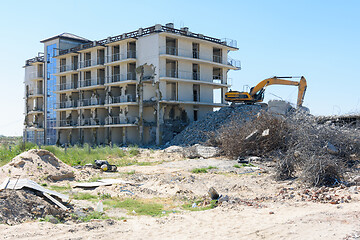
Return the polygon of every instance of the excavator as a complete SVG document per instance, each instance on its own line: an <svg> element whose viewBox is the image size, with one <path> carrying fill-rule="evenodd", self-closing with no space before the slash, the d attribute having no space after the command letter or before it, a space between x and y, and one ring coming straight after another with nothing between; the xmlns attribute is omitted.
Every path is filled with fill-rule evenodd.
<svg viewBox="0 0 360 240"><path fill-rule="evenodd" d="M297 108L301 108L307 86L306 80L303 76L299 77L290 76L288 77L281 77L273 76L275 77L268 78L262 81L255 86L250 89L250 92L228 91L230 92L225 93L225 100L229 102L235 103L239 103L252 104L263 101L264 97L265 87L272 85L289 85L298 86ZM300 81L296 81L286 80L290 78L300 78Z"/></svg>

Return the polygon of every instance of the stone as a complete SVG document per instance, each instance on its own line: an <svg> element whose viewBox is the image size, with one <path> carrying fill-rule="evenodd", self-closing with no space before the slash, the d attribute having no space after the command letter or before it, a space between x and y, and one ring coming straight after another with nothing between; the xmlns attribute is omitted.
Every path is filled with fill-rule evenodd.
<svg viewBox="0 0 360 240"><path fill-rule="evenodd" d="M332 154L338 154L339 152L339 151L334 145L329 142L328 142L325 148L326 148L327 151Z"/></svg>
<svg viewBox="0 0 360 240"><path fill-rule="evenodd" d="M59 223L59 220L53 216L51 215L47 215L46 214L45 219L47 219L50 223L55 224Z"/></svg>
<svg viewBox="0 0 360 240"><path fill-rule="evenodd" d="M164 148L164 152L168 153L172 153L181 152L183 151L183 148L179 146L171 146L169 147L165 149Z"/></svg>
<svg viewBox="0 0 360 240"><path fill-rule="evenodd" d="M219 149L216 147L205 146L197 144L194 145L183 149L183 156L186 158L208 158L215 157L219 155Z"/></svg>
<svg viewBox="0 0 360 240"><path fill-rule="evenodd" d="M270 135L269 134L269 129L267 129L263 131L261 135L263 137Z"/></svg>

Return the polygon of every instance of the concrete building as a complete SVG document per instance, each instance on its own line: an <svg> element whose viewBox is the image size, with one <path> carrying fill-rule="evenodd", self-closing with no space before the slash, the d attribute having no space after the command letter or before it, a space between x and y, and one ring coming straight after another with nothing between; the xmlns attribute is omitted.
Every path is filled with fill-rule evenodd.
<svg viewBox="0 0 360 240"><path fill-rule="evenodd" d="M119 145L134 144L162 144L169 140L191 122L200 119L215 108L225 106L224 96L229 86L227 71L240 69L240 62L232 59L228 56L228 52L237 50L236 41L226 39L222 40L190 32L188 28L175 29L172 23L164 25L157 25L97 41L92 41L70 34L63 34L41 41L44 45L44 56L33 60L28 60L25 67L25 86L31 92L41 85L43 96L30 96L27 91L26 97L27 107L42 106L41 111L26 111L26 123L24 133L28 141L32 141L31 132L42 132L37 139L44 139L44 144L115 144ZM42 72L42 78L29 77L36 70ZM36 119L42 120L42 125L33 126Z"/></svg>

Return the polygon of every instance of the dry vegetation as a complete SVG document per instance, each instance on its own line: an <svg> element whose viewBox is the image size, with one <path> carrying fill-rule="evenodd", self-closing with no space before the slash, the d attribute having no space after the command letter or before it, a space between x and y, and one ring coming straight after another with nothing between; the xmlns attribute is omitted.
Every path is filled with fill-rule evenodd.
<svg viewBox="0 0 360 240"><path fill-rule="evenodd" d="M315 117L299 112L294 113L286 117L272 115L262 111L254 120L248 121L245 125L234 118L230 124L222 127L217 135L210 140L210 144L219 147L225 155L232 157L253 156L260 156L264 159L277 160L277 173L276 177L281 180L288 179L296 176L302 179L305 184L316 186L324 185L329 186L345 181L344 172L351 171L353 166L359 163L360 149L360 139L359 131L355 129L351 129L346 126L340 127L328 124L318 124ZM269 130L269 135L262 136L265 130Z"/></svg>

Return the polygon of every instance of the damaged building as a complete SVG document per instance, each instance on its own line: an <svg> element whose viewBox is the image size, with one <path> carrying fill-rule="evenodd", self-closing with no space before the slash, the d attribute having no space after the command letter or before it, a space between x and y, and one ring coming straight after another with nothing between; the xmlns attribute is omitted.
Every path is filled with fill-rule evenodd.
<svg viewBox="0 0 360 240"><path fill-rule="evenodd" d="M229 57L229 52L238 50L235 40L213 38L200 34L190 32L189 28L175 29L173 23L164 26L159 24L98 41L91 41L72 34L64 33L41 41L44 45L44 53L35 58L27 60L25 66L25 118L24 139L41 144L80 144L87 143L92 145L111 144L121 145L136 144L162 144L169 140L191 122L200 119L213 110L226 105L224 97L229 85L228 70L240 70L240 62Z"/></svg>

